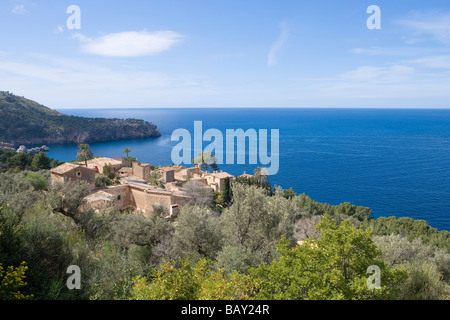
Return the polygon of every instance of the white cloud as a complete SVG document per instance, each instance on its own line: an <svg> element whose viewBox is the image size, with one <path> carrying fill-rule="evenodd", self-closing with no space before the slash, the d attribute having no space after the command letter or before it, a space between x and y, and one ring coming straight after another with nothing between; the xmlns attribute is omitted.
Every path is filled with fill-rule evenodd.
<svg viewBox="0 0 450 320"><path fill-rule="evenodd" d="M415 64L421 65L428 68L446 69L450 69L450 56L427 56L429 57L425 57L413 60L409 60L408 62Z"/></svg>
<svg viewBox="0 0 450 320"><path fill-rule="evenodd" d="M12 9L12 13L17 14L25 14L27 12L24 5L22 4L18 5L17 5Z"/></svg>
<svg viewBox="0 0 450 320"><path fill-rule="evenodd" d="M403 81L407 79L414 74L415 71L414 68L402 65L394 65L389 67L379 67L363 66L351 71L342 74L337 77L343 80L362 82L363 81L395 82Z"/></svg>
<svg viewBox="0 0 450 320"><path fill-rule="evenodd" d="M371 47L369 48L354 48L350 50L350 53L354 54L369 55L379 55L383 54L383 52L381 48L377 47Z"/></svg>
<svg viewBox="0 0 450 320"><path fill-rule="evenodd" d="M267 64L270 66L277 64L277 58L276 56L278 52L289 37L289 30L285 22L282 22L280 26L281 28L281 32L278 39L272 45L269 52L268 57Z"/></svg>
<svg viewBox="0 0 450 320"><path fill-rule="evenodd" d="M112 57L133 57L155 55L168 50L174 45L180 41L182 37L180 34L172 31L159 31L155 32L139 31L140 32L132 31L128 32L113 33L100 37L92 39L78 33L73 36L82 42L82 47L85 52L96 55Z"/></svg>
<svg viewBox="0 0 450 320"><path fill-rule="evenodd" d="M118 107L155 107L176 106L191 103L192 107L202 97L216 94L216 88L211 85L209 78L200 75L186 74L170 74L146 70L137 66L132 67L115 65L111 67L65 58L59 58L38 54L29 54L24 59L0 57L0 86L18 94L28 97L53 108Z"/></svg>
<svg viewBox="0 0 450 320"><path fill-rule="evenodd" d="M424 41L424 37L432 37L433 39L445 44L450 44L450 12L433 12L425 13L415 12L410 14L408 18L397 21L397 23L406 27L412 30L412 36L404 37L404 40L410 44Z"/></svg>

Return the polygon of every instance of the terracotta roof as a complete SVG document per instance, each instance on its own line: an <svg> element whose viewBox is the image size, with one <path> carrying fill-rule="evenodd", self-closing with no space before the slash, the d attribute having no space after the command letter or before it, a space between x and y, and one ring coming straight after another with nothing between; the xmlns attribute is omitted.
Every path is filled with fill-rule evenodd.
<svg viewBox="0 0 450 320"><path fill-rule="evenodd" d="M228 177L232 178L235 177L230 174L226 172L220 171L222 172L215 172L211 174L209 174L219 179L227 178Z"/></svg>
<svg viewBox="0 0 450 320"><path fill-rule="evenodd" d="M74 169L77 168L81 167L81 166L76 164L70 163L65 163L55 168L50 170L50 172L58 174L63 174L69 172Z"/></svg>
<svg viewBox="0 0 450 320"><path fill-rule="evenodd" d="M98 191L85 197L85 199L87 203L91 203L97 201L103 200L104 201L111 201L111 198L115 196L114 195L101 190L99 191Z"/></svg>
<svg viewBox="0 0 450 320"><path fill-rule="evenodd" d="M247 174L245 171L240 177L243 177L250 178L254 176L250 174Z"/></svg>
<svg viewBox="0 0 450 320"><path fill-rule="evenodd" d="M186 167L177 165L172 165L174 166L162 167L163 168L168 168L166 169L164 170L171 170L178 171L187 169Z"/></svg>
<svg viewBox="0 0 450 320"><path fill-rule="evenodd" d="M96 165L101 166L103 167L105 164L110 165L122 165L122 160L115 159L102 157L100 158L96 158L86 161L89 163L87 164L92 164Z"/></svg>
<svg viewBox="0 0 450 320"><path fill-rule="evenodd" d="M178 169L171 167L162 167L157 169L154 171L166 172L171 171L175 171Z"/></svg>

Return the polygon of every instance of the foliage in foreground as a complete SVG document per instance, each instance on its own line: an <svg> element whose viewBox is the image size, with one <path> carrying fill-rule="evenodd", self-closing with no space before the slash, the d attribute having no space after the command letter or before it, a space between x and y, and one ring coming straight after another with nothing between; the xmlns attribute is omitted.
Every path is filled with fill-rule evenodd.
<svg viewBox="0 0 450 320"><path fill-rule="evenodd" d="M193 265L189 259L182 261L179 267L175 261L165 262L154 274L150 283L146 277L135 277L132 293L130 298L137 300L245 300L250 299L254 295L255 285L250 276L236 272L230 275L225 274L225 270L221 269L214 271L212 267L212 262L202 258L197 264Z"/></svg>
<svg viewBox="0 0 450 320"><path fill-rule="evenodd" d="M53 300L58 299L179 299L186 296L198 299L449 299L450 257L445 233L422 227L411 226L415 232L406 233L396 227L406 228L407 221L396 219L380 236L378 227L371 233L372 220L366 220L371 209L345 204L334 206L315 202L305 195L294 195L277 190L269 196L263 187L241 184L232 184L233 198L229 206L218 213L211 208L211 194L203 194L191 204L183 206L176 222L169 222L164 217L168 215L167 209L157 206L150 216L120 212L113 206L102 212L88 210L80 213L79 208L87 189L85 185L50 185L48 171L0 174L0 261L3 266L18 268L24 260L27 264L26 284L20 288L20 292L35 299ZM368 265L378 265L381 270L381 289L374 291L367 290L366 281L370 274L366 274ZM78 265L81 270L81 290L69 290L66 286L68 265ZM297 246L298 240L304 240L303 245Z"/></svg>
<svg viewBox="0 0 450 320"><path fill-rule="evenodd" d="M22 262L19 267L8 266L6 270L3 267L1 262L0 265L0 300L21 300L28 299L32 297L32 295L24 295L20 290L21 288L26 286L27 284L25 281L26 277L25 273L28 268L25 262Z"/></svg>
<svg viewBox="0 0 450 320"><path fill-rule="evenodd" d="M261 286L257 298L264 299L299 300L307 299L320 300L330 299L334 300L371 299L394 299L399 292L400 284L406 280L406 272L401 269L393 269L380 259L381 252L371 240L371 230L358 229L351 225L350 220L346 220L339 225L326 216L316 229L322 233L320 239L309 239L292 249L287 241L283 240L278 244L278 251L280 258L269 265L261 265L249 272L261 281ZM369 289L367 282L369 277L367 270L371 266L376 266L380 269L381 284L379 288Z"/></svg>
<svg viewBox="0 0 450 320"><path fill-rule="evenodd" d="M131 295L131 299L170 300L218 300L261 299L278 300L331 299L335 300L366 299L393 299L398 295L402 284L406 281L407 275L406 270L390 268L380 258L381 252L372 241L370 230L355 229L348 220L339 225L326 217L317 227L322 233L322 238L307 240L301 245L292 248L287 240L282 239L277 246L279 258L268 265L262 264L255 268L250 268L248 273L234 272L230 275L226 274L224 269L214 270L204 258L194 265L188 260L183 260L178 268L173 260L166 263L156 271L151 280L140 277L134 279L135 283ZM379 288L369 288L367 284L368 276L367 268L374 265L380 267L381 283Z"/></svg>

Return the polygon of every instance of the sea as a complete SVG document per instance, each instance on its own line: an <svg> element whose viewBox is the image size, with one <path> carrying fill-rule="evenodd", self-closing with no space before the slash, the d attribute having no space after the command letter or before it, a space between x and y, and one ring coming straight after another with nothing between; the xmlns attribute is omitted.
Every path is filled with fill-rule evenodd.
<svg viewBox="0 0 450 320"><path fill-rule="evenodd" d="M253 108L243 109L224 109L210 108L188 109L142 109L125 108L121 109L69 109L57 110L65 114L86 117L123 118L143 119L158 125L162 136L158 138L119 141L90 144L95 156L124 157L123 148L131 148L130 155L141 162L157 165L169 165L173 163L171 156L173 148L180 142L171 140L172 133L178 129L185 129L194 136L194 121L201 121L203 132L209 129L221 130L225 139L226 130L266 129L269 133L268 144L270 153L271 130L279 130L279 171L268 178L270 182L285 189L293 188L297 194L305 193L314 200L335 205L346 202L372 208L373 217L387 216L406 217L424 220L439 230L450 230L450 110L442 109L288 109L284 108L262 109ZM77 145L50 145L49 157L68 162L76 158ZM248 155L244 164L220 164L219 169L237 176L245 172L252 174L260 164L250 164ZM204 142L204 148L211 142Z"/></svg>

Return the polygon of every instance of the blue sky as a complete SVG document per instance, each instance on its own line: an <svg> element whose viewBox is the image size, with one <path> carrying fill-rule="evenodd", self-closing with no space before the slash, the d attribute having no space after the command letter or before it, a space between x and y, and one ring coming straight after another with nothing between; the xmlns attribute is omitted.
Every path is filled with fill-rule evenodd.
<svg viewBox="0 0 450 320"><path fill-rule="evenodd" d="M55 109L73 108L208 107L273 107L448 108L450 99L450 2L446 0L413 1L347 0L338 1L260 0L183 0L73 1L3 0L0 4L0 88L34 100ZM369 5L377 5L381 11L381 29L370 30L365 22L372 15L367 13ZM69 30L66 22L71 15L66 12L70 4L80 7L80 29Z"/></svg>

